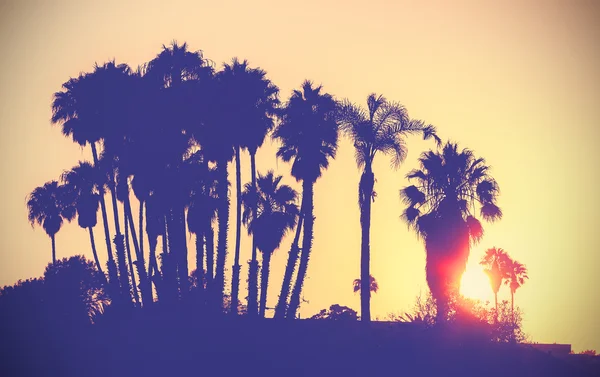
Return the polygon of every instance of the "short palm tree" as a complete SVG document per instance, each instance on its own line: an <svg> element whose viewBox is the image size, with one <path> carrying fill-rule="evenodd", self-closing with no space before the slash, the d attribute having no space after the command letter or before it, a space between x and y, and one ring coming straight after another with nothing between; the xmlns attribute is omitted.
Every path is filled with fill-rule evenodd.
<svg viewBox="0 0 600 377"><path fill-rule="evenodd" d="M514 295L518 288L520 288L524 284L526 279L528 279L528 272L526 266L510 258L506 258L506 266L508 278L504 282L509 286L511 291L511 314L514 315Z"/></svg>
<svg viewBox="0 0 600 377"><path fill-rule="evenodd" d="M103 185L100 181L101 177L97 170L88 162L84 162L80 161L78 165L74 166L71 170L64 172L60 179L68 190L71 191L75 198L75 203L79 226L84 229L88 229L93 256L98 269L102 274L102 268L98 256L95 244L93 229L97 223L97 213L99 209L100 197L100 190Z"/></svg>
<svg viewBox="0 0 600 377"><path fill-rule="evenodd" d="M426 276L429 287L438 307L437 314L439 320L443 321L447 320L449 298L457 293L461 277L465 270L471 244L476 242L483 236L483 228L474 211L479 207L482 220L493 221L501 219L502 213L496 203L499 192L498 184L489 173L489 169L483 158L476 158L473 152L467 149L459 151L457 144L447 143L441 152L430 151L423 153L419 160L421 167L410 172L406 177L418 183L400 190L401 196L408 206L403 213L404 220L415 229L418 235L425 240L426 258Z"/></svg>
<svg viewBox="0 0 600 377"><path fill-rule="evenodd" d="M377 292L379 288L378 284L375 278L371 275L370 274L369 285L369 290L374 293L378 293ZM353 289L354 293L361 292L362 287L362 283L360 278L358 278L353 281Z"/></svg>
<svg viewBox="0 0 600 377"><path fill-rule="evenodd" d="M341 105L338 118L341 129L349 135L353 142L356 150L356 162L362 173L359 185L359 194L360 220L362 232L361 237L361 277L363 284L361 291L361 321L370 321L370 290L368 289L370 272L370 241L371 201L375 199L374 187L375 179L373 171L373 163L377 154L391 155L393 169L397 169L406 156L406 148L405 137L411 134L422 133L425 139L433 138L439 143L435 128L420 121L410 119L406 110L401 104L387 101L382 95L370 94L367 99L367 111L347 101Z"/></svg>
<svg viewBox="0 0 600 377"><path fill-rule="evenodd" d="M63 185L59 185L57 181L50 181L32 191L27 198L28 219L32 226L36 224L40 225L51 239L52 245L52 264L56 263L56 252L55 237L57 233L61 228L64 220L70 221L76 216L76 209L74 203L74 198L67 189Z"/></svg>
<svg viewBox="0 0 600 377"><path fill-rule="evenodd" d="M287 312L287 318L295 318L300 302L300 296L307 270L312 243L314 222L313 207L313 185L329 165L329 160L335 158L338 142L338 126L336 122L337 104L331 95L322 92L322 86L315 86L309 81L305 81L300 90L294 90L281 115L281 122L274 131L273 138L280 141L281 145L277 152L277 156L285 162L293 161L291 173L298 181L302 181L302 200L301 209L304 225L301 255L297 278ZM295 265L298 255L290 255L288 262ZM289 289L284 283L281 296L286 297Z"/></svg>
<svg viewBox="0 0 600 377"><path fill-rule="evenodd" d="M492 247L486 250L485 254L480 262L481 265L484 266L484 271L489 278L492 290L494 292L496 315L498 314L498 301L497 296L501 285L504 280L508 278L506 262L508 257L507 253L501 248Z"/></svg>
<svg viewBox="0 0 600 377"><path fill-rule="evenodd" d="M259 312L259 317L264 317L266 308L271 255L278 249L285 234L295 226L299 211L296 204L297 194L289 185L279 185L283 176L275 176L272 170L265 175L259 175L257 182L258 189L256 192L252 183L246 184L242 195L244 207L243 221L248 227L248 231L255 238L258 249L262 252L263 260L261 275L261 290Z"/></svg>

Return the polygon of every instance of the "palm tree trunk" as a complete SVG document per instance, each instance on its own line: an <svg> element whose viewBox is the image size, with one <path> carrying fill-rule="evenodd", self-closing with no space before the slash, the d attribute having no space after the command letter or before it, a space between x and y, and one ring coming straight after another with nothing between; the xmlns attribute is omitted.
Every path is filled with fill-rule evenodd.
<svg viewBox="0 0 600 377"><path fill-rule="evenodd" d="M495 321L497 324L498 320L498 305L497 292L494 292L495 300Z"/></svg>
<svg viewBox="0 0 600 377"><path fill-rule="evenodd" d="M140 289L142 297L142 303L145 307L153 302L152 291L152 284L145 266L145 260L143 246L143 240L144 236L143 227L143 214L144 202L142 199L139 203L139 236L140 234L139 243L139 249L135 251L137 255L135 264L137 269L140 280ZM133 230L134 228L133 220L131 214L131 209L129 209L130 215L130 223ZM132 232L135 243L136 237L135 232Z"/></svg>
<svg viewBox="0 0 600 377"><path fill-rule="evenodd" d="M129 229L127 219L127 211L125 208L124 213L124 224L125 240L125 244L130 276L131 274L131 279L133 295L136 306L140 307L140 301L138 292L137 288L137 284L133 268L133 265L131 255L131 249L129 233Z"/></svg>
<svg viewBox="0 0 600 377"><path fill-rule="evenodd" d="M51 235L50 238L51 236L52 254L52 263L55 264L56 264L56 252L55 239L55 235Z"/></svg>
<svg viewBox="0 0 600 377"><path fill-rule="evenodd" d="M514 325L514 290L511 289L511 318Z"/></svg>
<svg viewBox="0 0 600 377"><path fill-rule="evenodd" d="M119 273L119 279L121 287L121 293L126 304L131 303L131 292L130 290L125 251L124 238L120 231L119 215L115 187L114 173L111 169L109 172L109 182L108 186L110 191L113 209L115 228L115 236L113 242L115 245L117 257L117 265Z"/></svg>
<svg viewBox="0 0 600 377"><path fill-rule="evenodd" d="M227 254L227 238L229 214L228 182L227 161L220 161L217 165L220 178L218 182L219 208L218 211L218 222L219 228L218 232L217 255L215 281L215 308L223 308L223 302L225 282L225 265Z"/></svg>
<svg viewBox="0 0 600 377"><path fill-rule="evenodd" d="M306 200L304 210L303 208L304 218L304 229L300 262L297 278L291 298L286 318L291 319L295 319L300 303L300 297L307 269L312 243L314 219L313 212L313 182L307 181L303 181L303 201Z"/></svg>
<svg viewBox="0 0 600 377"><path fill-rule="evenodd" d="M269 277L270 263L272 251L270 252L263 252L263 260L261 274L261 291L259 313L259 317L264 318L265 316L267 300L268 282Z"/></svg>
<svg viewBox="0 0 600 377"><path fill-rule="evenodd" d="M292 278L298 259L300 250L298 244L302 226L303 218L302 214L300 214L296 230L295 236L288 255L288 259L285 272L280 295L276 306L274 318L284 318L287 307L287 302L291 288Z"/></svg>
<svg viewBox="0 0 600 377"><path fill-rule="evenodd" d="M175 255L177 262L177 273L181 297L184 298L189 292L189 269L188 265L187 234L185 215L185 210L184 206L179 206L173 210L173 225L175 226L178 233L177 237L177 252Z"/></svg>
<svg viewBox="0 0 600 377"><path fill-rule="evenodd" d="M168 253L166 248L163 252L162 257L163 285L167 295L171 303L176 301L178 296L177 269L176 248L177 250L176 242L175 225L174 227L171 211L168 211L165 217L165 235L168 246Z"/></svg>
<svg viewBox="0 0 600 377"><path fill-rule="evenodd" d="M248 289L248 300L247 307L248 315L252 316L256 316L258 312L258 271L257 250L255 238L252 234L252 249L251 260L249 266ZM250 150L251 172L251 176L252 186L255 191L257 190L256 163L255 160L255 153L257 152Z"/></svg>
<svg viewBox="0 0 600 377"><path fill-rule="evenodd" d="M214 232L210 220L206 227L205 233L206 253L207 266L206 271L207 291L211 292L213 290L214 278Z"/></svg>
<svg viewBox="0 0 600 377"><path fill-rule="evenodd" d="M370 229L371 215L371 200L374 183L374 176L371 170L370 164L366 164L366 169L361 178L359 185L359 200L361 215L360 214L361 232L361 290L360 294L361 298L361 321L369 323L371 319L370 314Z"/></svg>
<svg viewBox="0 0 600 377"><path fill-rule="evenodd" d="M204 237L202 233L197 233L195 242L196 250L196 274L198 281L198 288L201 293L204 291L204 279L205 281L204 273Z"/></svg>
<svg viewBox="0 0 600 377"><path fill-rule="evenodd" d="M107 249L108 259L107 263L109 280L112 287L113 293L112 299L118 291L117 287L118 283L118 278L117 271L113 256L109 229L107 212L105 199L104 192L100 192L100 201L104 232ZM96 147L95 143L90 143L92 151L94 166L97 166L98 162L98 156Z"/></svg>
<svg viewBox="0 0 600 377"><path fill-rule="evenodd" d="M236 172L236 233L235 246L234 263L232 267L231 307L231 314L235 316L239 313L237 311L239 299L239 287L240 271L241 267L239 263L240 255L241 227L241 171L240 152L240 148L236 146L235 150Z"/></svg>
<svg viewBox="0 0 600 377"><path fill-rule="evenodd" d="M101 264L100 264L95 244L94 236L92 227L88 227L90 237L90 241L93 255L95 262L99 272L100 272L102 276L104 276L104 272L102 270Z"/></svg>

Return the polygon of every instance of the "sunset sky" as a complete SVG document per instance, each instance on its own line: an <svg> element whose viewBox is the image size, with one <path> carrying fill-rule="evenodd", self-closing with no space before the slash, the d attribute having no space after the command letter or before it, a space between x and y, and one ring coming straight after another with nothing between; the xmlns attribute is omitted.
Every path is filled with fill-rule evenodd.
<svg viewBox="0 0 600 377"><path fill-rule="evenodd" d="M598 160L600 77L600 5L582 1L336 1L171 1L0 1L0 157L2 175L0 233L0 286L42 274L51 257L51 241L40 227L33 230L27 220L25 198L29 192L90 156L89 148L81 149L50 124L52 95L70 78L112 58L135 67L151 59L170 41L187 42L191 50L200 50L218 66L236 56L266 70L270 79L280 88L283 101L307 78L323 85L326 92L362 105L372 91L405 105L411 117L436 125L440 136L471 149L489 163L502 191L498 202L505 215L500 222L485 225L485 237L471 252L465 294L493 301L493 295L478 263L485 249L496 245L527 266L530 278L514 297L524 312L524 331L536 342L572 343L575 351L593 348L600 351L600 274ZM343 138L336 159L315 186L315 223L314 244L300 312L303 318L336 303L359 310L360 298L352 292L352 281L359 276L360 236L358 201L359 172L355 163L352 143ZM424 246L399 218L403 208L398 190L407 185L406 172L415 167L419 154L435 144L413 137L408 140L409 156L398 171L391 170L388 158L378 155L374 165L377 198L372 207L371 255L372 272L381 290L372 297L372 317L410 311L419 292L426 292ZM73 222L57 233L57 258L80 254L92 259L88 233ZM290 165L275 159L276 144L268 140L258 154L258 171L273 169L300 192L301 188L290 175ZM273 308L278 297L291 235L273 257L268 306ZM245 230L242 238L243 288L251 248ZM100 260L106 261L102 228L95 228ZM234 242L232 221L227 265L230 275ZM250 179L249 159L245 153L242 164L244 183ZM501 287L500 298L510 300L509 288ZM193 237L189 241L191 262L193 258Z"/></svg>

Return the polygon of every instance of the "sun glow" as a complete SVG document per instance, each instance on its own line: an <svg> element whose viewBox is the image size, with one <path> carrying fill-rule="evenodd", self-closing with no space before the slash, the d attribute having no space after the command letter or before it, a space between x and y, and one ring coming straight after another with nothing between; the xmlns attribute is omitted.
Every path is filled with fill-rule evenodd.
<svg viewBox="0 0 600 377"><path fill-rule="evenodd" d="M464 296L473 299L477 299L483 301L493 301L493 293L491 289L490 282L487 276L480 265L469 263L467 266L466 270L462 277L460 287L460 293Z"/></svg>

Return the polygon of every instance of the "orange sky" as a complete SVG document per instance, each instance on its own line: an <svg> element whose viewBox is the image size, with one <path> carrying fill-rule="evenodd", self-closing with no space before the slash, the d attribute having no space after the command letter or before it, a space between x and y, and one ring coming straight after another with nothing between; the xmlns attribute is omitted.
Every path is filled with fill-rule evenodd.
<svg viewBox="0 0 600 377"><path fill-rule="evenodd" d="M32 229L27 222L25 196L35 187L55 178L90 154L64 138L49 122L52 95L66 79L114 57L135 67L156 55L163 43L187 41L192 49L202 49L206 56L219 64L236 56L264 69L281 90L283 100L306 78L323 84L327 92L362 104L369 93L376 92L405 105L411 115L436 125L442 138L456 141L487 159L502 190L499 203L505 213L502 221L487 226L484 240L471 251L470 272L477 271L477 262L487 247L500 246L529 268L531 280L516 294L516 302L525 312L525 330L534 341L572 343L576 351L593 348L600 351L600 307L598 300L600 253L594 235L598 226L598 156L593 143L598 140L598 102L600 87L600 8L584 1L506 1L502 2L354 1L253 2L227 2L55 1L11 0L0 3L0 126L1 196L0 285L13 284L17 279L41 275L51 257L49 240L41 228ZM304 318L336 302L359 310L359 296L352 294L352 280L359 276L360 233L357 194L359 174L354 162L352 145L344 138L336 160L315 186L315 227L314 244L301 313ZM381 289L372 299L373 316L410 310L418 293L426 290L423 246L399 219L402 208L397 191L408 183L403 176L415 166L419 154L433 144L410 138L407 162L395 173L382 155L375 160L377 198L372 211L372 271ZM88 235L73 222L57 235L57 257L82 253L91 259ZM289 175L289 166L273 157L277 146L268 141L258 155L259 172L273 168L300 191L300 187ZM291 236L273 258L268 307L275 306ZM250 245L244 232L241 260L250 259ZM102 243L102 229L96 229L100 258L106 258ZM249 159L243 158L243 181L249 180ZM509 300L509 291L503 287L500 296Z"/></svg>

